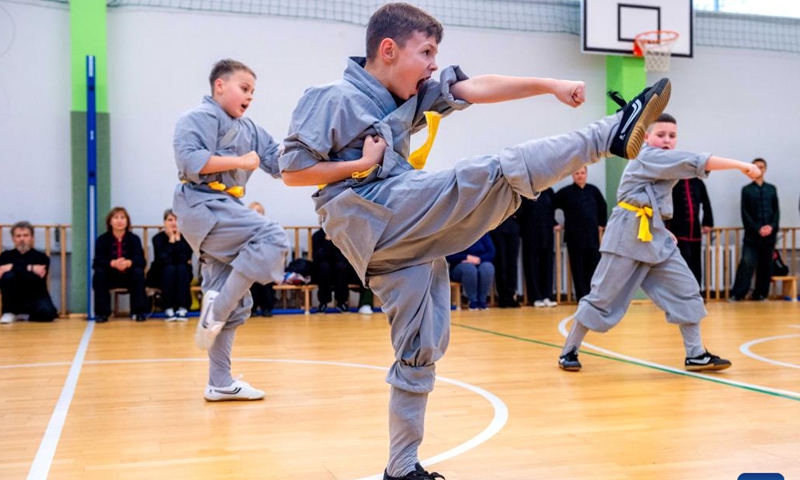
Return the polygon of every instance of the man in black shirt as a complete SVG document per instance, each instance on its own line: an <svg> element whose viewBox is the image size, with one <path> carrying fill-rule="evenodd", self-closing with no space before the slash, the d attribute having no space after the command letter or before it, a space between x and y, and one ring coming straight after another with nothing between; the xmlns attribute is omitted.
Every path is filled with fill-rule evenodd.
<svg viewBox="0 0 800 480"><path fill-rule="evenodd" d="M599 189L593 185L587 183L587 167L583 167L573 174L574 183L559 190L556 194L555 208L563 210L565 219L564 223L565 239L567 245L571 271L577 300L588 294L591 288L591 280L600 258L599 248L600 244L599 236L607 221L607 205Z"/></svg>
<svg viewBox="0 0 800 480"><path fill-rule="evenodd" d="M2 315L0 319L0 323L12 323L16 320L27 316L30 321L51 322L57 317L58 313L51 299L47 289L47 277L50 261L49 257L43 253L33 248L34 240L33 228L28 222L22 221L12 226L11 231L15 249L0 253L0 291L2 295Z"/></svg>
<svg viewBox="0 0 800 480"><path fill-rule="evenodd" d="M754 300L765 300L769 292L772 270L773 253L779 228L779 206L776 188L764 181L764 174L767 168L767 162L761 158L757 158L751 162L761 169L761 176L742 188L741 203L741 213L745 233L741 260L736 271L736 276L730 300L736 301L744 299L750 289L752 277L755 269L756 279L755 289L750 297Z"/></svg>

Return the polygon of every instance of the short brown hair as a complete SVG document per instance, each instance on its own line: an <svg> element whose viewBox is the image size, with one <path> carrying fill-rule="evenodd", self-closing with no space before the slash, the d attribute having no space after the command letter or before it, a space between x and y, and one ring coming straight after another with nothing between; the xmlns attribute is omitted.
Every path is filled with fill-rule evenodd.
<svg viewBox="0 0 800 480"><path fill-rule="evenodd" d="M402 48L408 39L416 32L423 32L429 37L434 37L437 44L442 42L443 34L443 25L432 16L415 6L407 3L390 3L381 7L372 14L367 27L366 44L366 53L368 61L374 59L380 44L384 38L389 38L395 41Z"/></svg>
<svg viewBox="0 0 800 480"><path fill-rule="evenodd" d="M209 82L213 95L214 84L217 79L222 78L226 78L233 73L237 71L245 71L252 75L255 79L257 77L253 70L241 62L230 59L222 59L215 63L213 66L209 76Z"/></svg>
<svg viewBox="0 0 800 480"><path fill-rule="evenodd" d="M12 236L15 234L16 230L23 229L27 229L30 233L32 237L34 234L34 230L32 225L27 221L20 221L16 223L11 227L11 232Z"/></svg>
<svg viewBox="0 0 800 480"><path fill-rule="evenodd" d="M109 212L106 217L106 224L108 232L112 231L111 222L112 217L118 213L123 213L126 218L127 223L126 227L126 231L131 231L131 224L130 217L127 211L124 207L114 207Z"/></svg>
<svg viewBox="0 0 800 480"><path fill-rule="evenodd" d="M764 159L759 157L759 158L754 159L751 163L754 164L757 162L759 162L763 163L766 168L767 164L767 161Z"/></svg>

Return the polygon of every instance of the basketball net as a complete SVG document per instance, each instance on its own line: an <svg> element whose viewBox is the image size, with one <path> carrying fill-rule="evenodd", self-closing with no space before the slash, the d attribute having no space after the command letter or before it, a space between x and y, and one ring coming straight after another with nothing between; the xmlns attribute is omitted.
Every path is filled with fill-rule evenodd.
<svg viewBox="0 0 800 480"><path fill-rule="evenodd" d="M646 31L635 36L633 56L645 57L645 70L648 72L665 72L669 70L672 49L679 36L678 32L667 30Z"/></svg>

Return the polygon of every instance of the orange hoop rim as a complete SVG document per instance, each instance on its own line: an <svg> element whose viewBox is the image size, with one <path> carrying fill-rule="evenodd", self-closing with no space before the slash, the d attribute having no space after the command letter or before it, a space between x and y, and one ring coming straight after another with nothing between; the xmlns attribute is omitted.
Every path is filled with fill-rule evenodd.
<svg viewBox="0 0 800 480"><path fill-rule="evenodd" d="M637 34L634 38L633 56L640 57L644 56L645 45L671 45L678 39L680 35L678 32L670 30L653 30Z"/></svg>

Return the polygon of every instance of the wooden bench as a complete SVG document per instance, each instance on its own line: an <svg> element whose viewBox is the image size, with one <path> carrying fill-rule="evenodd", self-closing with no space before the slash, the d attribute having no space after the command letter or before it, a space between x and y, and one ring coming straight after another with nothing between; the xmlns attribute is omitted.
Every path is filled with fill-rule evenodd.
<svg viewBox="0 0 800 480"><path fill-rule="evenodd" d="M770 278L772 283L777 289L777 282L782 282L781 297L789 299L796 302L798 299L798 289L797 284L798 280L798 276L774 276Z"/></svg>

